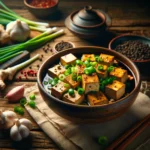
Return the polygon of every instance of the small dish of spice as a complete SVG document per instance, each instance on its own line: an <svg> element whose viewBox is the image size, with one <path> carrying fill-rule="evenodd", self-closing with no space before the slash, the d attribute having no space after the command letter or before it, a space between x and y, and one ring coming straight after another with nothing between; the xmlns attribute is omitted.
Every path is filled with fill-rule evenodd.
<svg viewBox="0 0 150 150"><path fill-rule="evenodd" d="M58 52L60 52L60 51L72 48L76 47L75 46L72 42L62 41L60 42L59 42L54 45L54 49Z"/></svg>
<svg viewBox="0 0 150 150"><path fill-rule="evenodd" d="M130 59L134 62L135 62L139 69L141 73L148 74L150 74L150 71L147 70L148 67L149 69L150 61L150 39L142 36L133 35L129 34L124 34L119 36L118 36L112 39L109 44L109 49L114 50L124 55Z"/></svg>
<svg viewBox="0 0 150 150"><path fill-rule="evenodd" d="M41 0L43 1L39 0L30 0L29 3L31 6L42 8L46 8L53 7L56 3L56 1L52 0Z"/></svg>
<svg viewBox="0 0 150 150"><path fill-rule="evenodd" d="M24 0L24 3L30 12L34 14L36 16L40 18L44 18L48 17L56 12L58 6L59 0Z"/></svg>

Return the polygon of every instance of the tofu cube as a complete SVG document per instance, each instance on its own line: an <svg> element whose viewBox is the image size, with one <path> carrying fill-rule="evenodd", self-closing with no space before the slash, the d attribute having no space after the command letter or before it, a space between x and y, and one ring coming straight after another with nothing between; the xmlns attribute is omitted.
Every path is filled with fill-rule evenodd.
<svg viewBox="0 0 150 150"><path fill-rule="evenodd" d="M60 59L61 63L63 66L71 64L75 64L75 62L77 58L71 53L70 53L66 55L61 57Z"/></svg>
<svg viewBox="0 0 150 150"><path fill-rule="evenodd" d="M59 82L54 86L51 88L51 94L54 96L59 99L62 99L63 95L69 88L69 86L67 87L64 85L67 83L65 83L61 81Z"/></svg>
<svg viewBox="0 0 150 150"><path fill-rule="evenodd" d="M82 75L82 86L85 91L85 94L92 91L99 91L99 79L97 75L96 74L96 73L90 76L85 74Z"/></svg>
<svg viewBox="0 0 150 150"><path fill-rule="evenodd" d="M114 80L112 84L107 85L105 88L105 92L108 97L113 99L117 100L122 97L125 93L125 84L116 80Z"/></svg>
<svg viewBox="0 0 150 150"><path fill-rule="evenodd" d="M94 60L95 62L95 58L94 54L83 54L81 59L83 62L87 60L88 59L93 62Z"/></svg>
<svg viewBox="0 0 150 150"><path fill-rule="evenodd" d="M48 73L51 77L55 78L53 77L57 77L61 74L64 73L66 69L62 66L60 65L56 65L53 67L48 69Z"/></svg>
<svg viewBox="0 0 150 150"><path fill-rule="evenodd" d="M108 104L109 102L106 96L100 91L98 92L89 93L87 96L88 100L88 102L89 102L91 106L98 105Z"/></svg>
<svg viewBox="0 0 150 150"><path fill-rule="evenodd" d="M75 90L74 91L74 95L70 96L72 95L69 95L69 93L64 94L63 99L64 101L75 104L81 104L82 103L84 99L84 95L77 94L79 93Z"/></svg>
<svg viewBox="0 0 150 150"><path fill-rule="evenodd" d="M97 64L95 68L96 68L96 72L98 73L100 77L105 78L107 77L107 70L108 66L103 64ZM103 67L103 70L99 70L98 67L101 66Z"/></svg>
<svg viewBox="0 0 150 150"><path fill-rule="evenodd" d="M64 81L69 84L72 88L77 88L75 87L79 86L80 83L76 81L72 80L72 74L71 74L67 76Z"/></svg>
<svg viewBox="0 0 150 150"><path fill-rule="evenodd" d="M128 75L127 70L125 70L121 68L114 68L114 70L110 72L110 76L113 76L117 78L115 79L121 82L125 83L128 78Z"/></svg>
<svg viewBox="0 0 150 150"><path fill-rule="evenodd" d="M102 63L109 66L113 64L114 60L114 56L105 54L100 54L100 57L102 60L101 64Z"/></svg>
<svg viewBox="0 0 150 150"><path fill-rule="evenodd" d="M78 65L76 66L77 70L77 74L79 75L82 75L84 72L85 66L83 65Z"/></svg>

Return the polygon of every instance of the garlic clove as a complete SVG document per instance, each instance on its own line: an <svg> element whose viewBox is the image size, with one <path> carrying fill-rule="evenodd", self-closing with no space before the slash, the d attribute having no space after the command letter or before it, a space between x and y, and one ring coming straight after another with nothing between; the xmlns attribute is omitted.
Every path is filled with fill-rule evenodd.
<svg viewBox="0 0 150 150"><path fill-rule="evenodd" d="M15 113L12 111L8 111L10 110L6 111L3 111L5 112L0 111L0 129L9 129L10 128L14 125L15 121L15 120L17 117L16 113Z"/></svg>
<svg viewBox="0 0 150 150"><path fill-rule="evenodd" d="M24 125L20 124L19 129L18 127L19 131L19 132L23 139L24 138L25 138L29 136L30 130Z"/></svg>
<svg viewBox="0 0 150 150"><path fill-rule="evenodd" d="M22 137L20 133L19 134L19 129L17 124L16 124L11 128L10 133L10 138L11 136L12 140L17 141L21 141L22 139Z"/></svg>
<svg viewBox="0 0 150 150"><path fill-rule="evenodd" d="M20 124L25 125L30 131L32 128L32 122L29 120L25 118L23 118L19 120Z"/></svg>
<svg viewBox="0 0 150 150"><path fill-rule="evenodd" d="M4 111L3 113L6 117L7 116L8 119L16 119L17 117L16 113L12 111L6 110L8 111Z"/></svg>

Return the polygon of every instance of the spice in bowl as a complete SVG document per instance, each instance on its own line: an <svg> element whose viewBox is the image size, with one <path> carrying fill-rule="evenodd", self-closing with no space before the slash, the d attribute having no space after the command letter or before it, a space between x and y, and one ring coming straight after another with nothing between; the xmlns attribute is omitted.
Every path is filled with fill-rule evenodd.
<svg viewBox="0 0 150 150"><path fill-rule="evenodd" d="M126 41L123 43L118 45L115 49L117 51L121 53L131 59L135 61L141 61L150 59L150 46L147 44L146 44L141 41L137 40L128 40L130 41Z"/></svg>
<svg viewBox="0 0 150 150"><path fill-rule="evenodd" d="M55 45L55 50L59 52L60 51L71 48L75 47L74 46L71 42L66 42L62 41L58 43Z"/></svg>
<svg viewBox="0 0 150 150"><path fill-rule="evenodd" d="M53 6L57 3L53 0L31 0L29 4L35 7L44 8L48 8Z"/></svg>

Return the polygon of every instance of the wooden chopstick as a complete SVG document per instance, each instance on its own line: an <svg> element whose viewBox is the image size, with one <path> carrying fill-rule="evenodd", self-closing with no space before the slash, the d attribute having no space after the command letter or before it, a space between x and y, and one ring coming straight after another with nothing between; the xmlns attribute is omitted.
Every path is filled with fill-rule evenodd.
<svg viewBox="0 0 150 150"><path fill-rule="evenodd" d="M150 123L150 114L148 115L141 121L128 131L122 136L110 145L106 150L113 150L118 149L116 150L121 150L125 149L125 148L130 142L134 140L134 138L138 136Z"/></svg>

